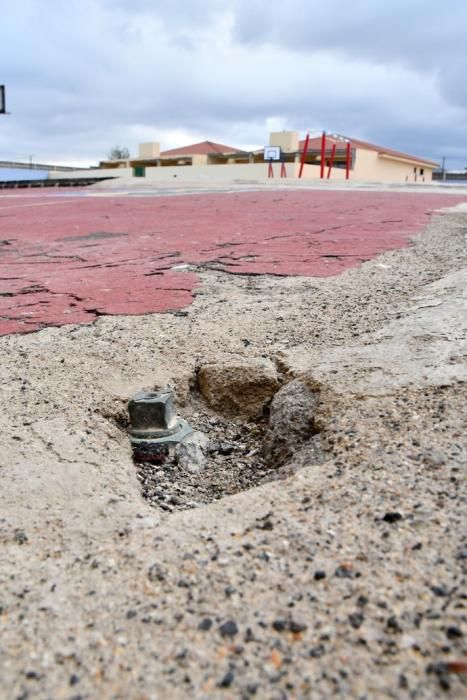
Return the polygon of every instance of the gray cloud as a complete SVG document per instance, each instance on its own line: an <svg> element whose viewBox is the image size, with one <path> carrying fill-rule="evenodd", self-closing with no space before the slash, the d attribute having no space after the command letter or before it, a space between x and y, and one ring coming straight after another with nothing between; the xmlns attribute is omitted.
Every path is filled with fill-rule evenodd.
<svg viewBox="0 0 467 700"><path fill-rule="evenodd" d="M36 158L98 160L117 142L134 149L139 140L159 139L165 148L205 137L238 145L264 143L269 127L305 130L324 127L437 159L448 154L452 165L467 165L467 91L464 87L467 53L463 33L467 23L467 5L451 0L448 11L432 0L355 0L347 5L337 0L290 0L286 2L258 0L103 0L50 0L46 3L26 0L3 7L0 29L0 83L6 83L10 116L0 119L0 158L18 158L33 153Z"/></svg>
<svg viewBox="0 0 467 700"><path fill-rule="evenodd" d="M283 3L272 4L273 11L267 11L272 5L262 0L238 0L235 21L235 34L239 40L248 42L271 41L293 49L303 49L310 51L322 49L339 51L352 57L368 58L374 61L385 61L405 62L422 70L436 66L440 56L458 56L465 42L465 31L467 27L467 6L463 0L450 0L449 5L431 0L393 0L389 2L374 0L354 0L350 3L344 3L340 0L306 0L289 0Z"/></svg>

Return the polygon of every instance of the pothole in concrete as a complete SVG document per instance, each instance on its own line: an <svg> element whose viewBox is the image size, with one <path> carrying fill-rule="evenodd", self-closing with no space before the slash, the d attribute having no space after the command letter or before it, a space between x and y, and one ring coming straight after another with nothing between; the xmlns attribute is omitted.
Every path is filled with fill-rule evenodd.
<svg viewBox="0 0 467 700"><path fill-rule="evenodd" d="M181 443L165 444L171 437L151 441L155 436L148 428L151 422L140 421L141 414L135 413L135 405L131 400L129 406L134 420L128 430L132 440L134 460L143 497L153 506L169 512L194 508L249 489L263 483L288 476L296 467L323 462L325 457L318 423L315 418L320 393L303 382L295 380L278 389L274 384L269 400L262 381L260 403L254 404L254 388L250 380L249 391L252 399L248 406L255 406L254 416L225 416L213 410L199 393L191 396L190 404L184 408L182 418L165 416L160 425L164 435L172 430L172 434L181 435ZM229 389L227 406L231 409L236 403L233 390ZM248 393L244 386L237 396L244 397ZM192 428L193 433L187 436L186 424ZM222 405L217 394L214 403ZM150 401L153 394L145 394ZM261 413L256 409L262 405Z"/></svg>
<svg viewBox="0 0 467 700"><path fill-rule="evenodd" d="M267 465L262 453L262 445L266 429L265 421L244 421L240 419L227 419L212 412L200 400L192 402L190 408L183 411L183 416L196 432L200 432L208 438L203 450L205 461L199 470L189 469L176 452L158 465L145 460L136 464L138 478L141 484L143 497L152 505L167 511L193 508L248 489L274 477L276 470L272 467Z"/></svg>

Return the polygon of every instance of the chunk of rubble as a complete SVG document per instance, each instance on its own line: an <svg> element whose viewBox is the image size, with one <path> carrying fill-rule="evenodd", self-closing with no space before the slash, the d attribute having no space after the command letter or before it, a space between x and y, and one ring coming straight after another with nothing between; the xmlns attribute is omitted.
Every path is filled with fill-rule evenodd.
<svg viewBox="0 0 467 700"><path fill-rule="evenodd" d="M240 358L223 362L207 364L200 368L198 376L199 389L209 405L216 410L226 415L236 415L254 418L261 416L264 408L279 388L279 382L275 365L270 360L262 358Z"/></svg>
<svg viewBox="0 0 467 700"><path fill-rule="evenodd" d="M315 413L318 403L319 394L303 381L296 379L283 386L275 395L270 407L269 425L265 436L264 447L264 453L269 464L274 464L279 467L286 463L303 444L319 431L315 423Z"/></svg>
<svg viewBox="0 0 467 700"><path fill-rule="evenodd" d="M209 437L204 433L200 431L194 431L192 434L185 438L174 447L174 459L182 468L191 473L197 473L203 470L208 462L206 456L209 444Z"/></svg>

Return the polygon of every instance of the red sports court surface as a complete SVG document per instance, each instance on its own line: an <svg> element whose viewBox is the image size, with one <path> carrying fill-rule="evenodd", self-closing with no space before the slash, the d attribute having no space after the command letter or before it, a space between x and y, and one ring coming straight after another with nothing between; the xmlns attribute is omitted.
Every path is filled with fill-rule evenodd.
<svg viewBox="0 0 467 700"><path fill-rule="evenodd" d="M136 196L100 195L89 192L52 193L48 191L0 194L0 334L31 332L50 325L90 323L101 314L139 314L177 310L190 304L198 278L195 273L176 269L179 265L189 264L244 274L327 276L335 275L383 252L407 245L411 236L427 224L434 210L466 201L466 197L444 194L357 191L277 190L278 191L216 193L173 196Z"/></svg>

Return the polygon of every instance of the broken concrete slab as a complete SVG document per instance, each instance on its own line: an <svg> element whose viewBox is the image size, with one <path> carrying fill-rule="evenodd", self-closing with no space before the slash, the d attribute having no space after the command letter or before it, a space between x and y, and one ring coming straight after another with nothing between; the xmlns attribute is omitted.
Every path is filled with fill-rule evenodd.
<svg viewBox="0 0 467 700"><path fill-rule="evenodd" d="M264 407L268 403L279 387L279 381L275 365L270 360L263 358L255 358L240 357L222 362L206 364L200 367L198 375L198 385L203 396L212 408L226 414L241 415L249 417L256 417L262 414Z"/></svg>
<svg viewBox="0 0 467 700"><path fill-rule="evenodd" d="M265 436L263 449L268 463L278 467L289 461L297 450L319 430L315 422L315 414L319 398L319 394L314 387L309 386L306 382L299 380L294 380L281 387L274 397L271 404L267 431Z"/></svg>
<svg viewBox="0 0 467 700"><path fill-rule="evenodd" d="M339 393L370 395L390 393L402 387L444 385L467 380L467 268L448 274L440 280L427 286L406 304L397 309L395 318L376 331L360 337L358 344L336 348L330 348L323 352L310 352L308 348L300 347L280 353L280 363L293 376L309 376Z"/></svg>

